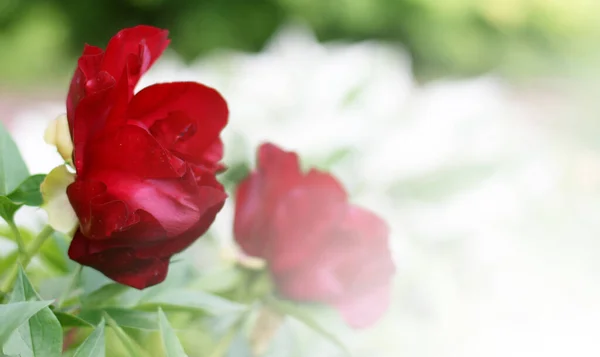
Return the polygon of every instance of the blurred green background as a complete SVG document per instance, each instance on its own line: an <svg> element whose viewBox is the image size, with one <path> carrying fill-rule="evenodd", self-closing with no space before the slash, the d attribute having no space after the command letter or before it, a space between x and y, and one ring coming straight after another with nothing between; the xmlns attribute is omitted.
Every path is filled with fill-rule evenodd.
<svg viewBox="0 0 600 357"><path fill-rule="evenodd" d="M73 67L73 62L85 42L102 46L120 28L143 23L167 28L171 31L172 47L182 58L190 62L201 55L223 48L258 52L277 29L289 22L301 22L310 26L320 40L353 39L376 39L396 42L408 49L413 59L414 72L419 80L448 76L473 75L493 70L509 77L550 73L558 66L577 69L583 60L592 63L596 58L597 41L600 37L600 2L595 0L309 0L105 0L101 1L63 0L0 0L0 84L14 86L38 85L49 80L67 81Z"/></svg>

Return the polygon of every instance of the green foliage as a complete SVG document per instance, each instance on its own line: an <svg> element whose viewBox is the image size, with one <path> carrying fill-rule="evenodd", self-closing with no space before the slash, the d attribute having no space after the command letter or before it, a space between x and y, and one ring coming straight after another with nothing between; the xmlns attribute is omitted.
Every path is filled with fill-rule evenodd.
<svg viewBox="0 0 600 357"><path fill-rule="evenodd" d="M46 175L42 174L33 175L25 179L15 190L11 192L8 196L13 202L30 206L39 206L43 203L42 196L40 190L40 186L44 179L45 179Z"/></svg>
<svg viewBox="0 0 600 357"><path fill-rule="evenodd" d="M113 300L115 298L129 290L130 288L121 284L117 283L111 283L106 285L105 285L82 298L82 304L88 306L99 307L109 305Z"/></svg>
<svg viewBox="0 0 600 357"><path fill-rule="evenodd" d="M15 143L2 123L0 123L0 195L5 196L10 194L17 189L22 182L29 176L29 172L26 166Z"/></svg>
<svg viewBox="0 0 600 357"><path fill-rule="evenodd" d="M11 355L29 356L33 357L38 356L46 356L50 357L61 356L62 346L62 329L58 320L52 312L49 307L45 307L28 319L27 323L22 324L12 335L4 346L4 353ZM24 302L34 300L40 300L37 293L21 268L19 270L17 278L9 303Z"/></svg>
<svg viewBox="0 0 600 357"><path fill-rule="evenodd" d="M280 313L284 316L289 316L301 322L312 330L325 338L338 347L345 355L350 356L350 353L343 342L326 328L322 326L305 310L300 306L294 302L281 300L273 298L268 299L268 305Z"/></svg>
<svg viewBox="0 0 600 357"><path fill-rule="evenodd" d="M158 330L158 327L155 314L151 312L134 310L128 308L114 307L109 307L105 308L99 309L90 308L92 309L83 308L78 317L92 324L96 325L104 318L108 319L109 318L116 324L123 327L130 328L148 330Z"/></svg>
<svg viewBox="0 0 600 357"><path fill-rule="evenodd" d="M166 310L200 312L204 312L213 315L223 315L231 313L239 313L245 310L246 306L223 298L200 291L184 289L177 289L173 290L169 290L145 300L141 301L138 308L149 309L154 309L159 306Z"/></svg>
<svg viewBox="0 0 600 357"><path fill-rule="evenodd" d="M28 203L35 202L35 190L39 195L39 187L32 187L32 181L37 180L29 178L29 172L15 143L2 123L0 123L0 216L10 225L14 226L13 219L16 212L24 202L18 202L26 196ZM14 200L15 196L17 198L16 203Z"/></svg>
<svg viewBox="0 0 600 357"><path fill-rule="evenodd" d="M90 335L79 347L75 352L74 357L105 357L106 354L105 349L105 334L104 332L105 324L104 320L101 320L96 329Z"/></svg>
<svg viewBox="0 0 600 357"><path fill-rule="evenodd" d="M105 314L104 317L106 319L107 323L128 352L129 356L134 357L145 357L149 356L147 351L146 351L133 339L125 332L117 322L112 319L109 315Z"/></svg>
<svg viewBox="0 0 600 357"><path fill-rule="evenodd" d="M0 320L3 322L0 325L0 345L4 345L16 329L41 310L45 308L53 302L51 301L30 301L28 302L16 302L0 305Z"/></svg>
<svg viewBox="0 0 600 357"><path fill-rule="evenodd" d="M163 345L165 353L167 357L188 357L184 350L168 320L161 308L159 308L158 311L159 324Z"/></svg>
<svg viewBox="0 0 600 357"><path fill-rule="evenodd" d="M90 268L84 269L67 259L68 238L46 227L37 235L16 225L13 219L14 213L23 205L37 206L41 203L39 187L45 175L30 176L14 142L0 123L0 215L4 217L9 226L0 227L0 235L16 242L20 251L7 254L0 261L2 299L8 302L0 306L0 355L31 357L90 356L94 357L111 356L146 357L155 356L159 349L165 357L176 357L206 355L217 356L246 356L252 353L250 330L257 307L262 307L273 288L269 275L263 270L248 270L235 265L213 267L201 273L183 253L172 262L169 277L162 284L140 291L114 282ZM292 304L268 300L268 306L303 321L307 326L341 346L335 337ZM191 341L178 338L173 327L185 326L179 333L197 330L205 338L193 341L194 349L183 347ZM38 264L28 267L28 263L35 257ZM30 279L21 266L28 268ZM45 300L41 298L34 285L38 288ZM203 351L192 355L192 351Z"/></svg>
<svg viewBox="0 0 600 357"><path fill-rule="evenodd" d="M8 223L12 223L15 214L20 207L20 205L18 205L11 201L8 197L4 196L0 196L0 217L1 217Z"/></svg>
<svg viewBox="0 0 600 357"><path fill-rule="evenodd" d="M500 67L507 67L509 72L520 72L522 66L533 71L542 59L549 63L558 55L577 57L597 43L600 6L597 2L584 0L561 1L513 0L450 0L446 1L416 0L259 0L252 1L238 0L211 1L207 0L132 0L82 1L74 0L28 1L10 0L7 5L0 5L0 45L5 50L0 62L0 78L19 82L36 80L60 73L65 85L73 69L72 58L80 53L84 43L104 46L110 37L122 28L139 24L149 24L170 29L173 49L187 61L217 49L232 48L247 51L259 51L277 29L288 22L298 20L311 26L321 40L347 39L358 40L374 38L401 43L408 48L413 58L416 71L423 77L451 74L472 74Z"/></svg>

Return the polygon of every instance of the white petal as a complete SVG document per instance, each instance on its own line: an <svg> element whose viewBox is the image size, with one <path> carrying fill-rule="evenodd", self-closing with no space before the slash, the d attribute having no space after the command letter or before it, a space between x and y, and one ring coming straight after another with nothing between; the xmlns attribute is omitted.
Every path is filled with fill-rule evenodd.
<svg viewBox="0 0 600 357"><path fill-rule="evenodd" d="M62 165L53 169L46 177L40 188L44 201L42 208L48 213L48 224L57 231L69 234L77 227L78 223L77 217L69 201L67 194L67 187L75 180L75 175L67 170L66 165Z"/></svg>
<svg viewBox="0 0 600 357"><path fill-rule="evenodd" d="M67 162L71 162L71 160L73 149L73 144L70 133L66 115L61 115L50 123L45 131L44 138L45 142L56 147L62 158Z"/></svg>

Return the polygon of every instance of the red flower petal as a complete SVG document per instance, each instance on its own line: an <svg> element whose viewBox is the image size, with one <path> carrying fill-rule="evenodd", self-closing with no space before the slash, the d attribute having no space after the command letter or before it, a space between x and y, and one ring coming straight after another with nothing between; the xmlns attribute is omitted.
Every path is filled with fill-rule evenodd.
<svg viewBox="0 0 600 357"><path fill-rule="evenodd" d="M94 78L100 70L103 54L103 50L97 47L88 45L86 44L82 55L78 61L78 66L73 76L70 86L66 105L69 124L72 131L75 112L75 110L79 103L86 95L86 86L88 78Z"/></svg>
<svg viewBox="0 0 600 357"><path fill-rule="evenodd" d="M153 85L144 89L134 96L128 108L128 117L132 120L142 123L156 138L164 147L168 148L183 159L196 164L202 164L207 158L205 152L214 150L213 146L221 131L227 123L228 111L227 104L220 94L213 89L194 82L177 82Z"/></svg>
<svg viewBox="0 0 600 357"><path fill-rule="evenodd" d="M281 202L271 217L274 237L271 242L270 263L273 269L283 274L291 269L298 269L315 263L314 259L319 257L322 250L327 249L328 243L335 232L335 229L344 217L346 210L346 202L340 199L336 192L324 189L300 187L291 191L286 197L282 197ZM297 245L295 249L290 249L290 241Z"/></svg>
<svg viewBox="0 0 600 357"><path fill-rule="evenodd" d="M95 142L90 143L85 160L91 164L84 172L79 174L85 176L91 172L114 171L121 173L134 175L140 178L177 178L184 175L186 168L185 163L167 151L144 129L135 125L125 125L116 132L105 135Z"/></svg>
<svg viewBox="0 0 600 357"><path fill-rule="evenodd" d="M128 84L132 91L139 79L150 67L154 62L163 52L169 44L168 31L149 26L140 25L122 30L113 37L108 43L102 64L102 68L109 73L118 81L127 65Z"/></svg>
<svg viewBox="0 0 600 357"><path fill-rule="evenodd" d="M244 180L238 185L235 198L236 202L235 209L234 234L237 242L242 248L246 254L257 257L264 258L265 254L265 247L268 243L268 236L260 233L266 231L263 221L264 217L262 209L263 201L261 200L260 179L257 173L253 173Z"/></svg>
<svg viewBox="0 0 600 357"><path fill-rule="evenodd" d="M214 220L217 213L223 208L224 202L225 194L216 190L209 188L201 188L200 197L206 200L206 209L201 217L197 222L196 225L181 235L160 243L136 247L135 256L140 258L159 257L169 257L184 250L206 232Z"/></svg>
<svg viewBox="0 0 600 357"><path fill-rule="evenodd" d="M190 171L180 178L168 179L143 179L117 171L95 173L94 178L105 183L111 196L118 197L127 202L132 210L142 210L147 212L155 218L165 230L168 237L177 236L192 228L205 212L206 208L224 200L226 196L222 191L209 187L198 187L194 176Z"/></svg>
<svg viewBox="0 0 600 357"><path fill-rule="evenodd" d="M167 31L147 26L138 26L123 30L111 39L105 52L96 47L86 46L72 80L67 101L68 118L74 145L74 162L77 174L75 181L66 191L80 221L80 227L71 244L69 255L78 262L95 268L116 281L139 288L157 284L165 278L170 257L184 249L206 231L223 205L226 195L214 175L222 166L219 162L224 152L219 134L227 122L227 104L216 91L195 83L179 83L151 86L134 98L133 91L140 77L168 46Z"/></svg>
<svg viewBox="0 0 600 357"><path fill-rule="evenodd" d="M80 264L89 266L98 270L110 278L118 282L138 289L142 289L162 282L166 277L168 269L169 259L151 257L146 259L140 259L134 256L134 248L115 248L92 253L90 251L90 241L79 231L77 231L71 243L68 253L69 257Z"/></svg>
<svg viewBox="0 0 600 357"><path fill-rule="evenodd" d="M99 181L91 181L77 180L67 187L67 194L80 222L80 228L85 235L92 239L104 239L108 237L115 231L117 231L128 225L130 217L130 211L127 205L123 201L115 199L107 193L106 185Z"/></svg>
<svg viewBox="0 0 600 357"><path fill-rule="evenodd" d="M290 188L295 186L301 179L301 175L297 154L284 151L272 144L266 143L259 146L257 158L257 170L240 183L236 192L236 201L234 227L234 233L237 241L248 255L265 258L267 253L265 249L269 244L270 229L268 221L274 212L276 206L279 202L279 197L286 195Z"/></svg>
<svg viewBox="0 0 600 357"><path fill-rule="evenodd" d="M388 246L388 229L386 223L371 212L349 204L347 195L343 187L332 175L312 169L305 175L300 172L297 155L282 150L271 144L265 144L259 149L257 170L241 183L236 194L236 206L234 230L236 240L247 254L266 259L279 293L290 299L301 301L325 303L338 308L351 326L362 327L372 323L383 314L389 303L389 285L395 269Z"/></svg>

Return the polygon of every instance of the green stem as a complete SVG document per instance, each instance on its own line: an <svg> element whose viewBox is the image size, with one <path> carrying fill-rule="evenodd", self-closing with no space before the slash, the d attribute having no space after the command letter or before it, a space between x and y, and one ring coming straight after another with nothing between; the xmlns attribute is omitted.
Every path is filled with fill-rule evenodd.
<svg viewBox="0 0 600 357"><path fill-rule="evenodd" d="M26 248L19 229L13 220L8 220L10 221L7 221L9 227L12 233L13 234L18 247L19 254L21 258L25 257L26 253Z"/></svg>
<svg viewBox="0 0 600 357"><path fill-rule="evenodd" d="M22 255L20 263L23 269L27 268L28 265L32 259L39 251L41 247L48 237L52 234L54 230L48 224L42 230L26 248L23 255ZM12 269L8 276L0 287L0 292L8 293L12 287L16 278L18 272L18 268L19 264L15 264Z"/></svg>
<svg viewBox="0 0 600 357"><path fill-rule="evenodd" d="M77 285L77 281L81 273L83 267L82 265L78 265L70 280L68 287L63 292L59 298L57 299L55 303L57 308L61 308L73 290L73 288Z"/></svg>

